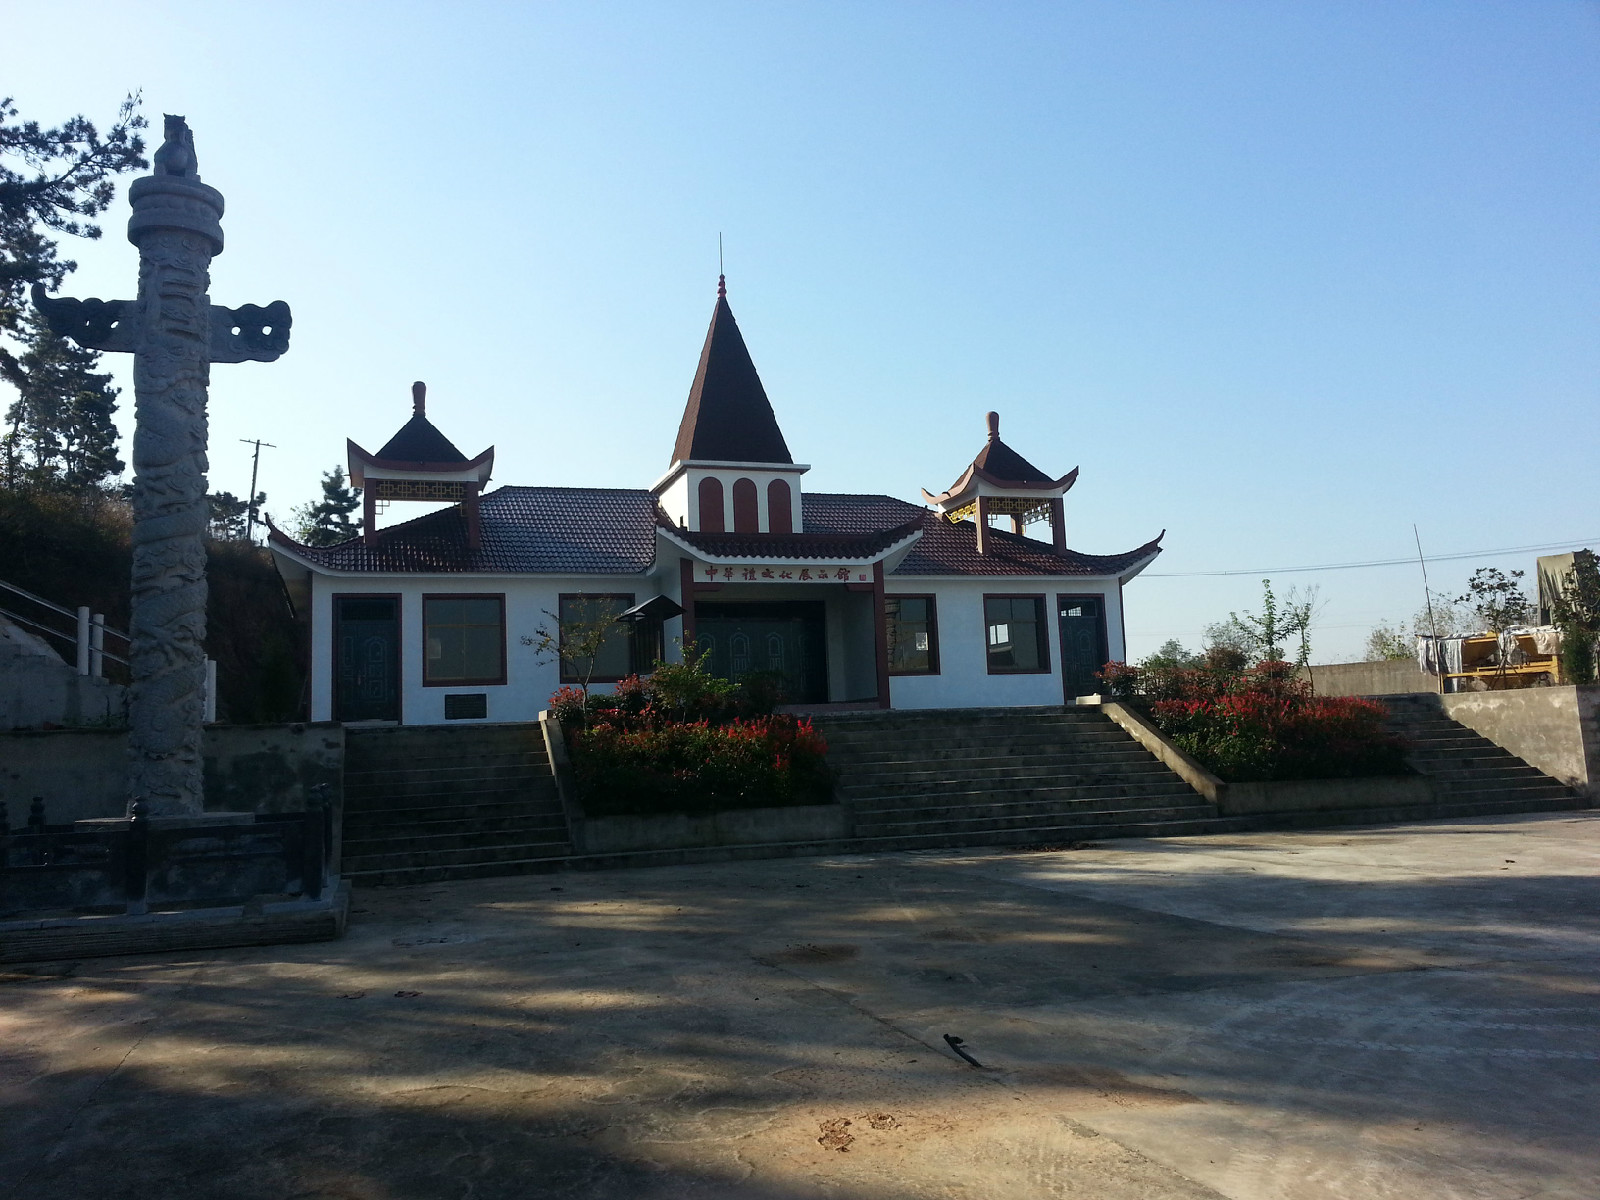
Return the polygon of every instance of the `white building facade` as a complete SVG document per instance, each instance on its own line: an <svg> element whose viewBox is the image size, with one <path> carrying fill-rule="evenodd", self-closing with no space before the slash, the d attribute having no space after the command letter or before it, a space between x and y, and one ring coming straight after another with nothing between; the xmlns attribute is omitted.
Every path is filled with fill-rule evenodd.
<svg viewBox="0 0 1600 1200"><path fill-rule="evenodd" d="M308 546L274 529L269 543L295 605L310 616L310 719L414 724L531 721L563 684L609 685L696 645L712 671L736 680L758 671L772 674L793 708L925 708L1062 704L1098 690L1094 672L1125 655L1122 588L1160 554L1160 537L1128 553L1097 557L1066 548L1063 498L1078 474L1049 478L1003 442L992 412L987 443L950 489L918 505L883 495L808 493L792 458L720 284L718 300L667 474L648 489L509 487L487 490L494 450L467 458L428 421L420 383L411 420L375 455L349 443L350 473L366 500L363 536L334 546ZM453 506L380 529L377 518L390 502L445 501ZM600 622L609 632L592 659L574 653L575 631ZM1047 528L1049 541L1024 531Z"/></svg>

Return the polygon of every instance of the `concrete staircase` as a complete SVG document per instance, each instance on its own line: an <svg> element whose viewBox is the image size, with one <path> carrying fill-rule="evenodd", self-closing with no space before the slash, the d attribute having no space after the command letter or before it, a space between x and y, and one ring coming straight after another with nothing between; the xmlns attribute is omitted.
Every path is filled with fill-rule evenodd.
<svg viewBox="0 0 1600 1200"><path fill-rule="evenodd" d="M356 885L408 884L555 869L572 851L567 823L554 784L538 724L348 728L346 741L342 874Z"/></svg>
<svg viewBox="0 0 1600 1200"><path fill-rule="evenodd" d="M1430 778L1437 791L1438 816L1465 816L1576 809L1589 807L1572 789L1543 773L1471 729L1447 717L1437 694L1418 693L1374 697L1391 711L1387 727L1411 744L1408 760L1415 770Z"/></svg>
<svg viewBox="0 0 1600 1200"><path fill-rule="evenodd" d="M1096 708L1073 708L925 710L830 715L815 722L829 743L829 761L838 774L838 794L853 816L854 840L865 850L1012 844L1046 844L1101 837L1172 835L1220 830L1216 809Z"/></svg>

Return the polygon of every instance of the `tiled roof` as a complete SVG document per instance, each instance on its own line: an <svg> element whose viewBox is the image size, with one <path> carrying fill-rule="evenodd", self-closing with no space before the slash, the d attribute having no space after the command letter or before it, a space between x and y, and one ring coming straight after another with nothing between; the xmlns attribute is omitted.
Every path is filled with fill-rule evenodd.
<svg viewBox="0 0 1600 1200"><path fill-rule="evenodd" d="M802 496L803 523L807 532L860 532L921 517L922 536L892 572L894 576L933 575L1053 575L1091 577L1118 575L1159 551L1160 537L1132 551L1118 555L1089 555L1070 550L1059 556L1048 543L991 528L988 553L979 556L976 546L976 527L971 520L952 523L935 512L885 496L806 493Z"/></svg>
<svg viewBox="0 0 1600 1200"><path fill-rule="evenodd" d="M662 527L669 537L707 556L720 558L841 560L869 559L917 532L920 526L920 510L914 510L918 515L897 526L858 532L842 532L810 530L797 534L706 533L682 530L663 520Z"/></svg>
<svg viewBox="0 0 1600 1200"><path fill-rule="evenodd" d="M974 465L991 477L1013 483L1053 484L1055 480L1030 463L1017 452L1002 441L997 434L984 446L974 460Z"/></svg>
<svg viewBox="0 0 1600 1200"><path fill-rule="evenodd" d="M860 534L886 529L921 519L928 511L925 507L882 495L840 494L802 492L802 528L809 533Z"/></svg>
<svg viewBox="0 0 1600 1200"><path fill-rule="evenodd" d="M1121 555L1056 554L1048 544L996 529L989 532L989 554L976 553L976 529L971 520L953 524L930 510L886 496L803 493L804 533L796 535L702 534L662 525L655 496L644 490L526 487L501 487L480 500L480 548L468 549L464 516L457 506L381 530L377 546L368 547L360 538L329 547L304 547L275 530L273 543L318 567L334 571L365 573L521 573L632 574L649 570L655 560L657 530L683 544L717 557L853 559L873 557L920 528L921 535L892 573L896 576L1116 576L1160 552L1159 538Z"/></svg>
<svg viewBox="0 0 1600 1200"><path fill-rule="evenodd" d="M501 487L480 500L480 547L468 549L465 518L458 506L380 530L376 547L357 539L329 547L303 547L279 533L273 539L307 561L331 570L357 572L609 573L624 574L646 571L654 562L657 503L652 493L642 490L524 487Z"/></svg>
<svg viewBox="0 0 1600 1200"><path fill-rule="evenodd" d="M420 412L416 412L408 421L373 457L384 460L439 464L468 462L467 458Z"/></svg>
<svg viewBox="0 0 1600 1200"><path fill-rule="evenodd" d="M672 461L704 460L789 464L793 461L759 377L719 282L719 294L675 444Z"/></svg>
<svg viewBox="0 0 1600 1200"><path fill-rule="evenodd" d="M1099 577L1119 575L1160 552L1160 536L1134 550L1119 555L1089 555L1070 550L1058 555L1048 543L992 528L988 534L988 552L980 556L976 547L976 528L971 520L954 523L930 512L925 523L923 535L892 573L897 576L965 575L981 576L1024 575Z"/></svg>

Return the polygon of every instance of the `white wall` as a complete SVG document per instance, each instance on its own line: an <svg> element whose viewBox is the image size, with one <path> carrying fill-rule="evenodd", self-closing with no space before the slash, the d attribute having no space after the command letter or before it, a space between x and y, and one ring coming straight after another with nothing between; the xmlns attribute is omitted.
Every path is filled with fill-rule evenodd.
<svg viewBox="0 0 1600 1200"><path fill-rule="evenodd" d="M313 653L312 720L332 720L332 595L337 594L398 594L401 598L400 642L402 718L406 724L442 723L446 693L485 693L488 722L533 719L560 685L557 662L520 641L552 621L562 593L630 592L638 602L660 593L680 599L678 559L668 558L653 576L507 578L449 575L421 578L409 576L313 577ZM890 677L891 704L898 708L1063 704L1056 595L1097 594L1104 597L1110 658L1124 657L1119 589L1113 579L1065 580L1058 578L932 579L889 576L887 594L935 594L941 674ZM504 685L423 686L422 596L469 593L506 594L507 681ZM775 585L729 585L718 593L697 595L698 601L820 598L827 604L829 693L833 700L867 698L875 693L875 668L870 595L831 586L812 592ZM983 594L1044 594L1051 672L1025 675L989 675L982 601ZM673 641L682 628L675 619L667 623L668 658L680 657Z"/></svg>
<svg viewBox="0 0 1600 1200"><path fill-rule="evenodd" d="M312 651L313 657L312 720L332 720L333 647L332 642L332 597L336 594L398 594L400 598L400 659L402 722L408 724L444 723L444 695L459 693L484 693L487 698L487 722L534 719L560 684L558 664L552 655L538 655L535 646L522 644L524 636L536 642L540 625L553 627L561 593L632 593L639 602L663 590L654 578L643 576L505 578L450 575L425 578L384 576L334 577L314 576ZM506 683L502 685L424 686L423 679L422 597L431 594L481 594L505 595L506 617Z"/></svg>
<svg viewBox="0 0 1600 1200"><path fill-rule="evenodd" d="M935 594L941 673L927 676L895 675L890 678L891 705L896 708L921 708L1026 705L1060 705L1065 701L1061 679L1057 594L1098 595L1104 597L1110 658L1119 659L1124 655L1120 601L1115 580L1010 577L973 580L924 579L890 576L886 586L887 594ZM1049 674L988 674L986 630L982 599L985 594L1044 594L1050 668Z"/></svg>
<svg viewBox="0 0 1600 1200"><path fill-rule="evenodd" d="M753 464L749 466L731 465L712 468L687 466L657 495L663 510L674 523L682 520L690 531L702 530L702 515L699 510L699 484L702 479L715 478L721 482L723 490L723 529L734 531L733 486L740 479L750 479L756 486L758 509L758 530L765 533L771 530L768 502L768 484L775 479L782 479L788 484L791 496L791 518L794 532L802 532L802 469L773 470Z"/></svg>

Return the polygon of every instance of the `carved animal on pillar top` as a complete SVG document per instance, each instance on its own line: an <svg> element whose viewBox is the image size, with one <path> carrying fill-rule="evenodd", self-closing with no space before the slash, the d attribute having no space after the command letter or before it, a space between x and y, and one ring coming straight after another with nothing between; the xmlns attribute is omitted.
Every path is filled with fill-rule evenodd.
<svg viewBox="0 0 1600 1200"><path fill-rule="evenodd" d="M162 175L198 178L198 171L192 132L188 127L184 117L164 113L164 140L153 156L154 175Z"/></svg>
<svg viewBox="0 0 1600 1200"><path fill-rule="evenodd" d="M134 509L130 665L129 804L143 799L154 816L203 811L201 735L204 708L206 577L208 387L211 362L272 361L287 349L292 315L284 302L228 309L209 302L209 261L222 250L222 195L199 180L192 136L183 117L169 116L153 174L132 182L128 237L140 250L138 298L131 302L50 298L36 285L32 299L54 331L92 349L135 353Z"/></svg>

